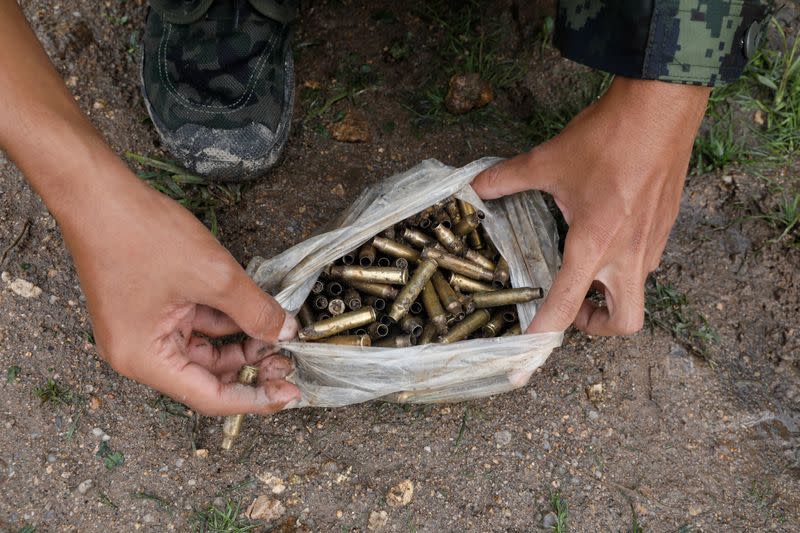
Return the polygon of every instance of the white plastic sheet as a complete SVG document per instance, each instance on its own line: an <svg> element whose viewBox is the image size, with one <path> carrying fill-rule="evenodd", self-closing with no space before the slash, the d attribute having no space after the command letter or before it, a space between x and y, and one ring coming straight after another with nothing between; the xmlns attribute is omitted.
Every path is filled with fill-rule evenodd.
<svg viewBox="0 0 800 533"><path fill-rule="evenodd" d="M284 308L295 314L324 267L362 244L392 225L452 195L470 202L486 214L483 224L490 239L508 262L512 286L540 286L548 290L557 271L559 259L555 224L539 192L525 192L486 202L481 201L469 184L478 173L499 160L495 158L484 158L460 168L453 168L434 160L427 160L407 171L388 178L366 189L330 230L307 239L271 259L253 258L246 269L260 287L271 293ZM303 393L299 406L337 407L376 399L414 403L452 402L488 396L508 391L521 385L512 375L532 371L542 365L553 349L562 343L563 332L459 341L451 344L433 344L403 348L352 347L317 343L285 342L279 346L293 356L297 368L290 378ZM516 306L523 331L533 319L537 303Z"/></svg>

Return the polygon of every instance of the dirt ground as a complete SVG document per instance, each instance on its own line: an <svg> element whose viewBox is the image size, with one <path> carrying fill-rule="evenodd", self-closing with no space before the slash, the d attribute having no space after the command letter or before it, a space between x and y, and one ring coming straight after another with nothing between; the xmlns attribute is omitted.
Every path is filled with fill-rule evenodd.
<svg viewBox="0 0 800 533"><path fill-rule="evenodd" d="M366 531L372 514L374 528L386 511L385 531L533 531L552 523L551 495L559 492L567 506L571 531L800 531L800 250L770 241L775 233L764 221L742 217L743 209L769 193L766 181L739 169L691 178L657 278L682 292L718 335L707 362L660 328L625 338L594 338L571 331L527 387L501 396L462 404L410 407L375 402L341 409L308 409L249 419L235 451L223 454L219 449L220 419L192 417L151 390L116 375L95 353L81 290L55 221L12 164L0 155L0 248L5 249L30 224L19 243L8 253L0 296L0 370L19 372L0 384L0 530L16 531L28 524L38 531L186 531L196 526L197 511L229 501L247 506L260 494L279 500L286 511L260 530L299 531ZM220 239L243 264L254 255L271 255L305 238L347 206L365 185L431 157L458 166L484 155L511 156L532 143L504 121L420 119L413 96L447 81L437 55L446 47L442 29L420 14L427 3L359 2L344 0L306 3L296 38L298 92L293 130L283 165L245 191L236 207L219 210ZM139 93L136 43L146 8L143 1L26 0L21 4L76 99L116 150L163 156ZM548 2L540 2L538 12L526 3L497 2L492 14L509 28L499 46L523 62L527 73L513 89L499 91L492 106L525 121L525 108L548 107L560 92L579 93L586 70L535 49L543 16L553 11ZM349 109L357 109L369 122L370 142L342 143L329 138L327 123ZM50 377L71 390L70 403L42 403L35 393ZM319 98L348 83L357 89L319 118L309 118ZM405 479L413 481L413 497L408 505L392 506L386 491ZM6 287L17 276L42 289L40 296L24 298ZM360 85L342 80L355 66L372 78ZM600 382L604 393L590 402L584 389ZM112 451L124 455L124 463L114 467Z"/></svg>

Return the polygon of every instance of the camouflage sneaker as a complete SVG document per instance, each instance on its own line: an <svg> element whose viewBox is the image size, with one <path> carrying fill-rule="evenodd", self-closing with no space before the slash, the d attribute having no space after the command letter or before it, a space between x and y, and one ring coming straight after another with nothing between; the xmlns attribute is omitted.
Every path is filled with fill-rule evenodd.
<svg viewBox="0 0 800 533"><path fill-rule="evenodd" d="M147 18L143 47L142 70L143 95L151 118L166 147L183 166L199 174L221 180L242 180L257 176L276 164L287 140L293 103L294 87L293 63L290 45L290 26L297 14L297 0L150 0L151 8Z"/></svg>

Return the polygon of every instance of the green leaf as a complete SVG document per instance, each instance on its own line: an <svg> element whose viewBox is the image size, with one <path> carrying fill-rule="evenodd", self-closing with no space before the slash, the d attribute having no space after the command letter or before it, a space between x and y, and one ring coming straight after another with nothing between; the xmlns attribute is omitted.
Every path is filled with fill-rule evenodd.
<svg viewBox="0 0 800 533"><path fill-rule="evenodd" d="M8 368L7 373L7 383L15 382L21 371L20 367L16 365L13 365Z"/></svg>
<svg viewBox="0 0 800 533"><path fill-rule="evenodd" d="M774 81L761 74L757 74L756 77L759 82L763 85L777 92L778 88Z"/></svg>

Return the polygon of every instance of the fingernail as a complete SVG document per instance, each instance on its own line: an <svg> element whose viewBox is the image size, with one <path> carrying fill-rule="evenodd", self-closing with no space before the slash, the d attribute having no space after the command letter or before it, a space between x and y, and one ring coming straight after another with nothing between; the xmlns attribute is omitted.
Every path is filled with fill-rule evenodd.
<svg viewBox="0 0 800 533"><path fill-rule="evenodd" d="M288 341L294 339L297 335L299 327L297 320L292 316L286 313L284 321L282 327L278 336L278 341Z"/></svg>

